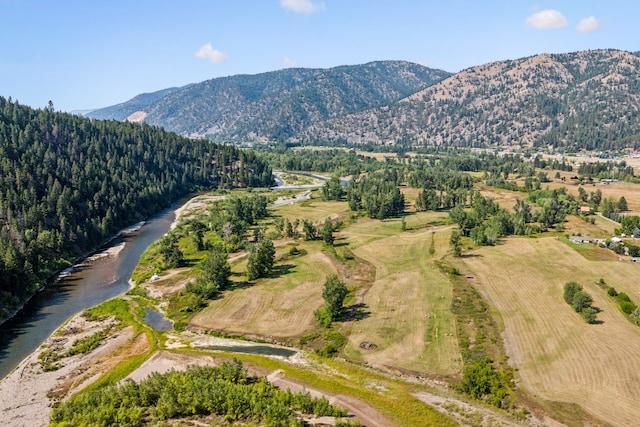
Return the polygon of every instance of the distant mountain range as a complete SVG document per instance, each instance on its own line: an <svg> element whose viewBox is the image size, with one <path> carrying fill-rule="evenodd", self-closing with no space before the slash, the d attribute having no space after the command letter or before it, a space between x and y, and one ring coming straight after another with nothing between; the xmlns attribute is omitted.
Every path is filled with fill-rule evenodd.
<svg viewBox="0 0 640 427"><path fill-rule="evenodd" d="M449 76L450 73L403 61L381 61L364 64L323 69L292 68L255 75L239 75L214 79L180 88L174 88L138 96L124 103L90 112L86 116L91 118L142 121L188 136L207 136L216 139L257 140L288 139L315 123L397 101Z"/></svg>
<svg viewBox="0 0 640 427"><path fill-rule="evenodd" d="M640 145L640 58L637 53L614 50L594 50L563 54L543 54L515 60L500 61L467 69L455 74L401 61L384 61L325 69L290 69L255 75L241 75L214 79L184 87L139 96L125 103L90 113L89 117L140 120L189 136L207 136L214 139L263 141L280 140L320 143L360 143L476 146L560 146L572 149L609 149Z"/></svg>

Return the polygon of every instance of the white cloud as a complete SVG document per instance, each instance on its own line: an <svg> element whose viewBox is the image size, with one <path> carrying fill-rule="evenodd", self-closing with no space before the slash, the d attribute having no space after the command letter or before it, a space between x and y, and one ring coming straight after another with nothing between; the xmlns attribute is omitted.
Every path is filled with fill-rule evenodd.
<svg viewBox="0 0 640 427"><path fill-rule="evenodd" d="M206 59L213 63L223 63L228 59L228 55L218 50L214 49L210 43L207 43L201 47L196 51L194 55L198 58Z"/></svg>
<svg viewBox="0 0 640 427"><path fill-rule="evenodd" d="M559 11L551 9L547 9L530 15L525 21L527 25L533 28L542 30L551 29L558 29L566 27L568 24L567 20Z"/></svg>
<svg viewBox="0 0 640 427"><path fill-rule="evenodd" d="M595 16L591 16L580 21L576 27L576 30L580 32L594 32L600 30L600 24Z"/></svg>
<svg viewBox="0 0 640 427"><path fill-rule="evenodd" d="M315 3L310 0L280 0L280 4L283 9L299 14L311 15L312 14L321 11L325 9L325 2L319 2Z"/></svg>
<svg viewBox="0 0 640 427"><path fill-rule="evenodd" d="M283 60L283 64L287 67L294 67L298 66L298 62L294 60L287 57L284 57Z"/></svg>

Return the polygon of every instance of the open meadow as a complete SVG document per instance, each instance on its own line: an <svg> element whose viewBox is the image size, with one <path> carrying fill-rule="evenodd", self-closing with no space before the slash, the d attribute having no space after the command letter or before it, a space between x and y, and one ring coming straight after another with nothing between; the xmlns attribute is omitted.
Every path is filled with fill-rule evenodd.
<svg viewBox="0 0 640 427"><path fill-rule="evenodd" d="M374 265L376 270L375 281L365 296L363 301L369 314L354 325L345 351L348 356L365 360L372 365L398 368L435 376L455 375L461 372L462 364L457 340L455 323L451 310L452 287L448 279L435 265L433 261L447 253L450 230L448 226L427 227L415 230L402 231L399 219L383 221L363 219L346 229L340 234L347 240L352 251L359 257ZM439 221L442 216L432 213L420 213L410 220L418 222ZM359 346L364 342L374 344L374 348L364 349ZM428 253L433 240L434 254Z"/></svg>
<svg viewBox="0 0 640 427"><path fill-rule="evenodd" d="M640 301L640 288L637 283L640 266L630 262L590 260L562 241L552 237L540 238L510 238L498 246L478 248L462 260L464 272L474 275L473 282L486 298L498 309L503 320L505 346L512 365L517 368L522 385L537 397L554 401L577 403L588 413L612 425L635 425L639 412L637 398L640 394L640 328L630 323L619 310L616 304L597 283L602 277L607 284L627 293L635 301ZM602 310L598 315L601 324L587 324L563 299L563 284L569 281L577 281L593 297L595 306Z"/></svg>
<svg viewBox="0 0 640 427"><path fill-rule="evenodd" d="M306 242L297 246L308 254L287 259L278 264L272 277L267 280L260 280L249 286L242 285L245 262L239 262L234 267L236 288L223 293L216 299L210 302L208 306L191 319L190 324L193 326L222 331L232 334L267 336L282 340L303 335L318 328L313 312L322 306L322 287L327 275L335 271L330 258L319 250L320 242ZM287 253L289 246L277 250L279 255Z"/></svg>

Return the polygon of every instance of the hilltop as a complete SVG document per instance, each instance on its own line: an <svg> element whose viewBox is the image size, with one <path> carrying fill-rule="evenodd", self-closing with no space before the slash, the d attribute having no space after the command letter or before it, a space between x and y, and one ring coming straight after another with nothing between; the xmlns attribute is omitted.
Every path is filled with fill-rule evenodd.
<svg viewBox="0 0 640 427"><path fill-rule="evenodd" d="M542 54L520 59L500 61L469 68L455 74L401 61L383 61L324 69L294 68L254 75L239 75L214 79L180 88L174 88L138 96L122 104L90 112L89 117L141 121L184 135L234 141L287 141L317 144L365 144L446 145L462 147L506 146L528 147L537 146L563 147L569 150L607 150L638 146L640 123L637 119L640 102L640 59L636 53L608 49L559 54Z"/></svg>

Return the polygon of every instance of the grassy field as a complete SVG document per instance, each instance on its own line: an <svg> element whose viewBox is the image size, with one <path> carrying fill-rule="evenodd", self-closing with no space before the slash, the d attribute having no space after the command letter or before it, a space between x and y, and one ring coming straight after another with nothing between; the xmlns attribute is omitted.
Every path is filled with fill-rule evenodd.
<svg viewBox="0 0 640 427"><path fill-rule="evenodd" d="M500 312L505 324L504 338L510 361L519 371L520 380L527 390L542 398L555 401L578 403L589 413L613 425L634 425L639 414L637 398L640 394L640 329L625 319L614 302L596 283L602 277L608 284L626 292L635 300L640 300L640 287L636 284L640 267L629 262L611 261L591 261L563 242L554 238L511 238L502 245L474 250L473 256L464 258L463 264L475 277L477 287ZM602 324L588 325L562 299L563 285L569 281L577 281L594 297L594 305L603 310L597 315Z"/></svg>
<svg viewBox="0 0 640 427"><path fill-rule="evenodd" d="M344 225L336 235L335 253L318 241L276 239L278 261L273 276L248 284L244 278L246 258L233 256L234 288L223 293L189 321L191 326L234 334L274 339L298 345L302 337L322 333L312 313L322 305L322 286L328 274L339 273L354 291L346 305L359 304L357 315L333 326L348 338L343 354L346 358L376 366L456 381L463 371L456 318L451 310L454 291L451 279L435 263L444 257L464 274L459 280L468 280L491 305L498 324L504 327L503 337L509 362L518 372L518 380L532 400L563 421L573 425L584 420L583 413L570 404L580 405L588 415L612 425L632 425L638 414L636 398L640 393L640 329L626 320L615 303L597 283L601 279L640 303L640 288L636 284L640 266L607 250L588 245L569 245L565 233L604 238L610 236L617 224L598 216L594 225L575 217L569 217L565 231L536 238L510 238L493 247L478 248L455 260L448 256L451 226L446 212L413 212L403 217L380 221L354 216L345 202L329 202L313 199L273 209L271 217L263 223L268 233L276 233L272 222L279 217L322 223L326 218L343 220ZM562 300L563 283L574 280L580 283L593 297L601 324L589 325ZM525 198L526 194L480 186L480 190L510 210L518 198ZM361 282L349 277L356 265L366 265ZM625 195L631 206L640 206L640 196ZM409 204L415 199L418 191L404 188ZM294 243L302 255L286 256ZM363 342L375 344L370 348L360 348ZM181 275L166 281L186 280Z"/></svg>
<svg viewBox="0 0 640 427"><path fill-rule="evenodd" d="M450 281L434 265L433 260L443 255L448 249L449 227L425 228L401 232L400 219L383 221L363 219L340 234L345 237L354 253L376 267L375 281L364 298L366 309L370 314L354 325L345 351L348 356L362 359L373 365L393 367L433 375L454 375L461 371L461 360L455 330L455 324L450 309L452 295ZM407 226L427 224L432 221L441 221L441 216L436 213L422 213L407 218ZM363 342L371 342L377 346L373 349L362 349L358 346ZM432 236L434 240L435 255L428 254Z"/></svg>
<svg viewBox="0 0 640 427"><path fill-rule="evenodd" d="M192 318L190 324L197 327L204 327L233 334L268 336L283 340L303 335L317 329L313 311L322 305L322 288L327 275L335 271L331 261L327 254L321 252L321 242L301 242L296 246L308 254L290 258L278 263L271 278L259 280L248 286L243 284L244 278L245 260L233 265L234 281L238 284L238 288L222 293L218 299L211 301L207 307ZM277 255L281 256L289 250L289 245L278 248Z"/></svg>

